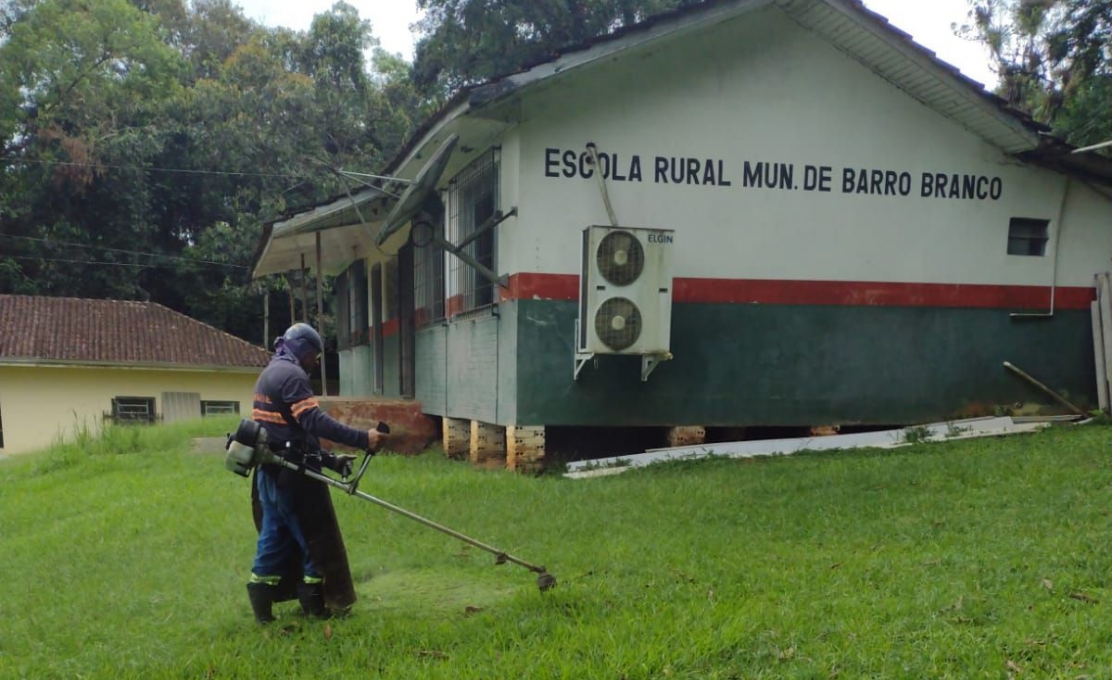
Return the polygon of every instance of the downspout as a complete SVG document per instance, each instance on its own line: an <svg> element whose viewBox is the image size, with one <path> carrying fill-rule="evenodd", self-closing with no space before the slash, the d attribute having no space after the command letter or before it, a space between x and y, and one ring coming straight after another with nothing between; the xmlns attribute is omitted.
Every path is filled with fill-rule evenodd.
<svg viewBox="0 0 1112 680"><path fill-rule="evenodd" d="M1027 318L1053 318L1055 311L1056 287L1060 245L1061 241L1061 234L1064 228L1064 217L1070 189L1072 185L1072 178L1067 174L1055 227L1053 265L1052 263L1052 279L1050 289L1050 307L1048 313L1013 313L1009 316L1014 319Z"/></svg>

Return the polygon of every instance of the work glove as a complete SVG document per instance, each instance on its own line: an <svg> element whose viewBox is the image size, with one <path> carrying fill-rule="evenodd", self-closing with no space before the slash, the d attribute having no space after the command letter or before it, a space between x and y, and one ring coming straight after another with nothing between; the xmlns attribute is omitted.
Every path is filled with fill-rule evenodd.
<svg viewBox="0 0 1112 680"><path fill-rule="evenodd" d="M374 429L368 431L368 453L372 454L382 449L388 439L390 432L390 428L385 422L379 421L377 425Z"/></svg>
<svg viewBox="0 0 1112 680"><path fill-rule="evenodd" d="M344 477L350 476L353 470L353 466L356 456L347 454L342 454L338 455L333 455L329 465L330 468Z"/></svg>

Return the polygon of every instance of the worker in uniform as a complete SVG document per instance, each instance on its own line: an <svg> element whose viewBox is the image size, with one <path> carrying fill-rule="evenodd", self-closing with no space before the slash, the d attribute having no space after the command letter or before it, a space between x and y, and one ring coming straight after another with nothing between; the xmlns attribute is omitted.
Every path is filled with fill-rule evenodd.
<svg viewBox="0 0 1112 680"><path fill-rule="evenodd" d="M306 615L325 618L354 604L355 595L345 550L327 485L282 466L269 464L257 466L252 486L253 515L258 535L257 548L247 589L254 616L259 623L273 622L272 604L296 597ZM275 342L275 353L255 385L252 418L266 431L268 445L286 459L319 473L325 467L346 476L351 474L353 455L335 455L320 449L320 438L370 452L379 451L387 436L379 431L355 429L339 422L320 410L308 376L318 363L324 347L319 333L306 323L295 323Z"/></svg>

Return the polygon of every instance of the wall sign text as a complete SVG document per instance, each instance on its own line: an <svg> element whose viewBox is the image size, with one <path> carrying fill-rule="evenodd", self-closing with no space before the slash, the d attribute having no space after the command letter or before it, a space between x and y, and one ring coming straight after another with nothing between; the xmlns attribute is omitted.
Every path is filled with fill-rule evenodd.
<svg viewBox="0 0 1112 680"><path fill-rule="evenodd" d="M597 170L587 151L545 148L544 172L545 178L592 179L598 170L606 180L617 182L647 182L660 185L712 186L718 187L883 196L995 201L1002 197L1004 188L1002 178L978 174L943 172L911 172L891 169L821 166L762 161L728 162L724 159L706 158L628 155L600 152Z"/></svg>

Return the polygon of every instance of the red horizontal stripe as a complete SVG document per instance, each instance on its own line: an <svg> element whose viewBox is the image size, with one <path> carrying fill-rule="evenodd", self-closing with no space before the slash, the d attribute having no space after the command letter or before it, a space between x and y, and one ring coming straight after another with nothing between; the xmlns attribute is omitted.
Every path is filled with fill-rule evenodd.
<svg viewBox="0 0 1112 680"><path fill-rule="evenodd" d="M1050 286L823 281L675 278L673 300L680 303L765 304L788 305L948 307L1047 310L1050 304ZM502 291L502 300L522 299L577 300L579 293L579 275L523 273L511 276L508 288ZM1087 309L1095 296L1094 287L1058 287L1055 293L1055 307L1059 309Z"/></svg>

